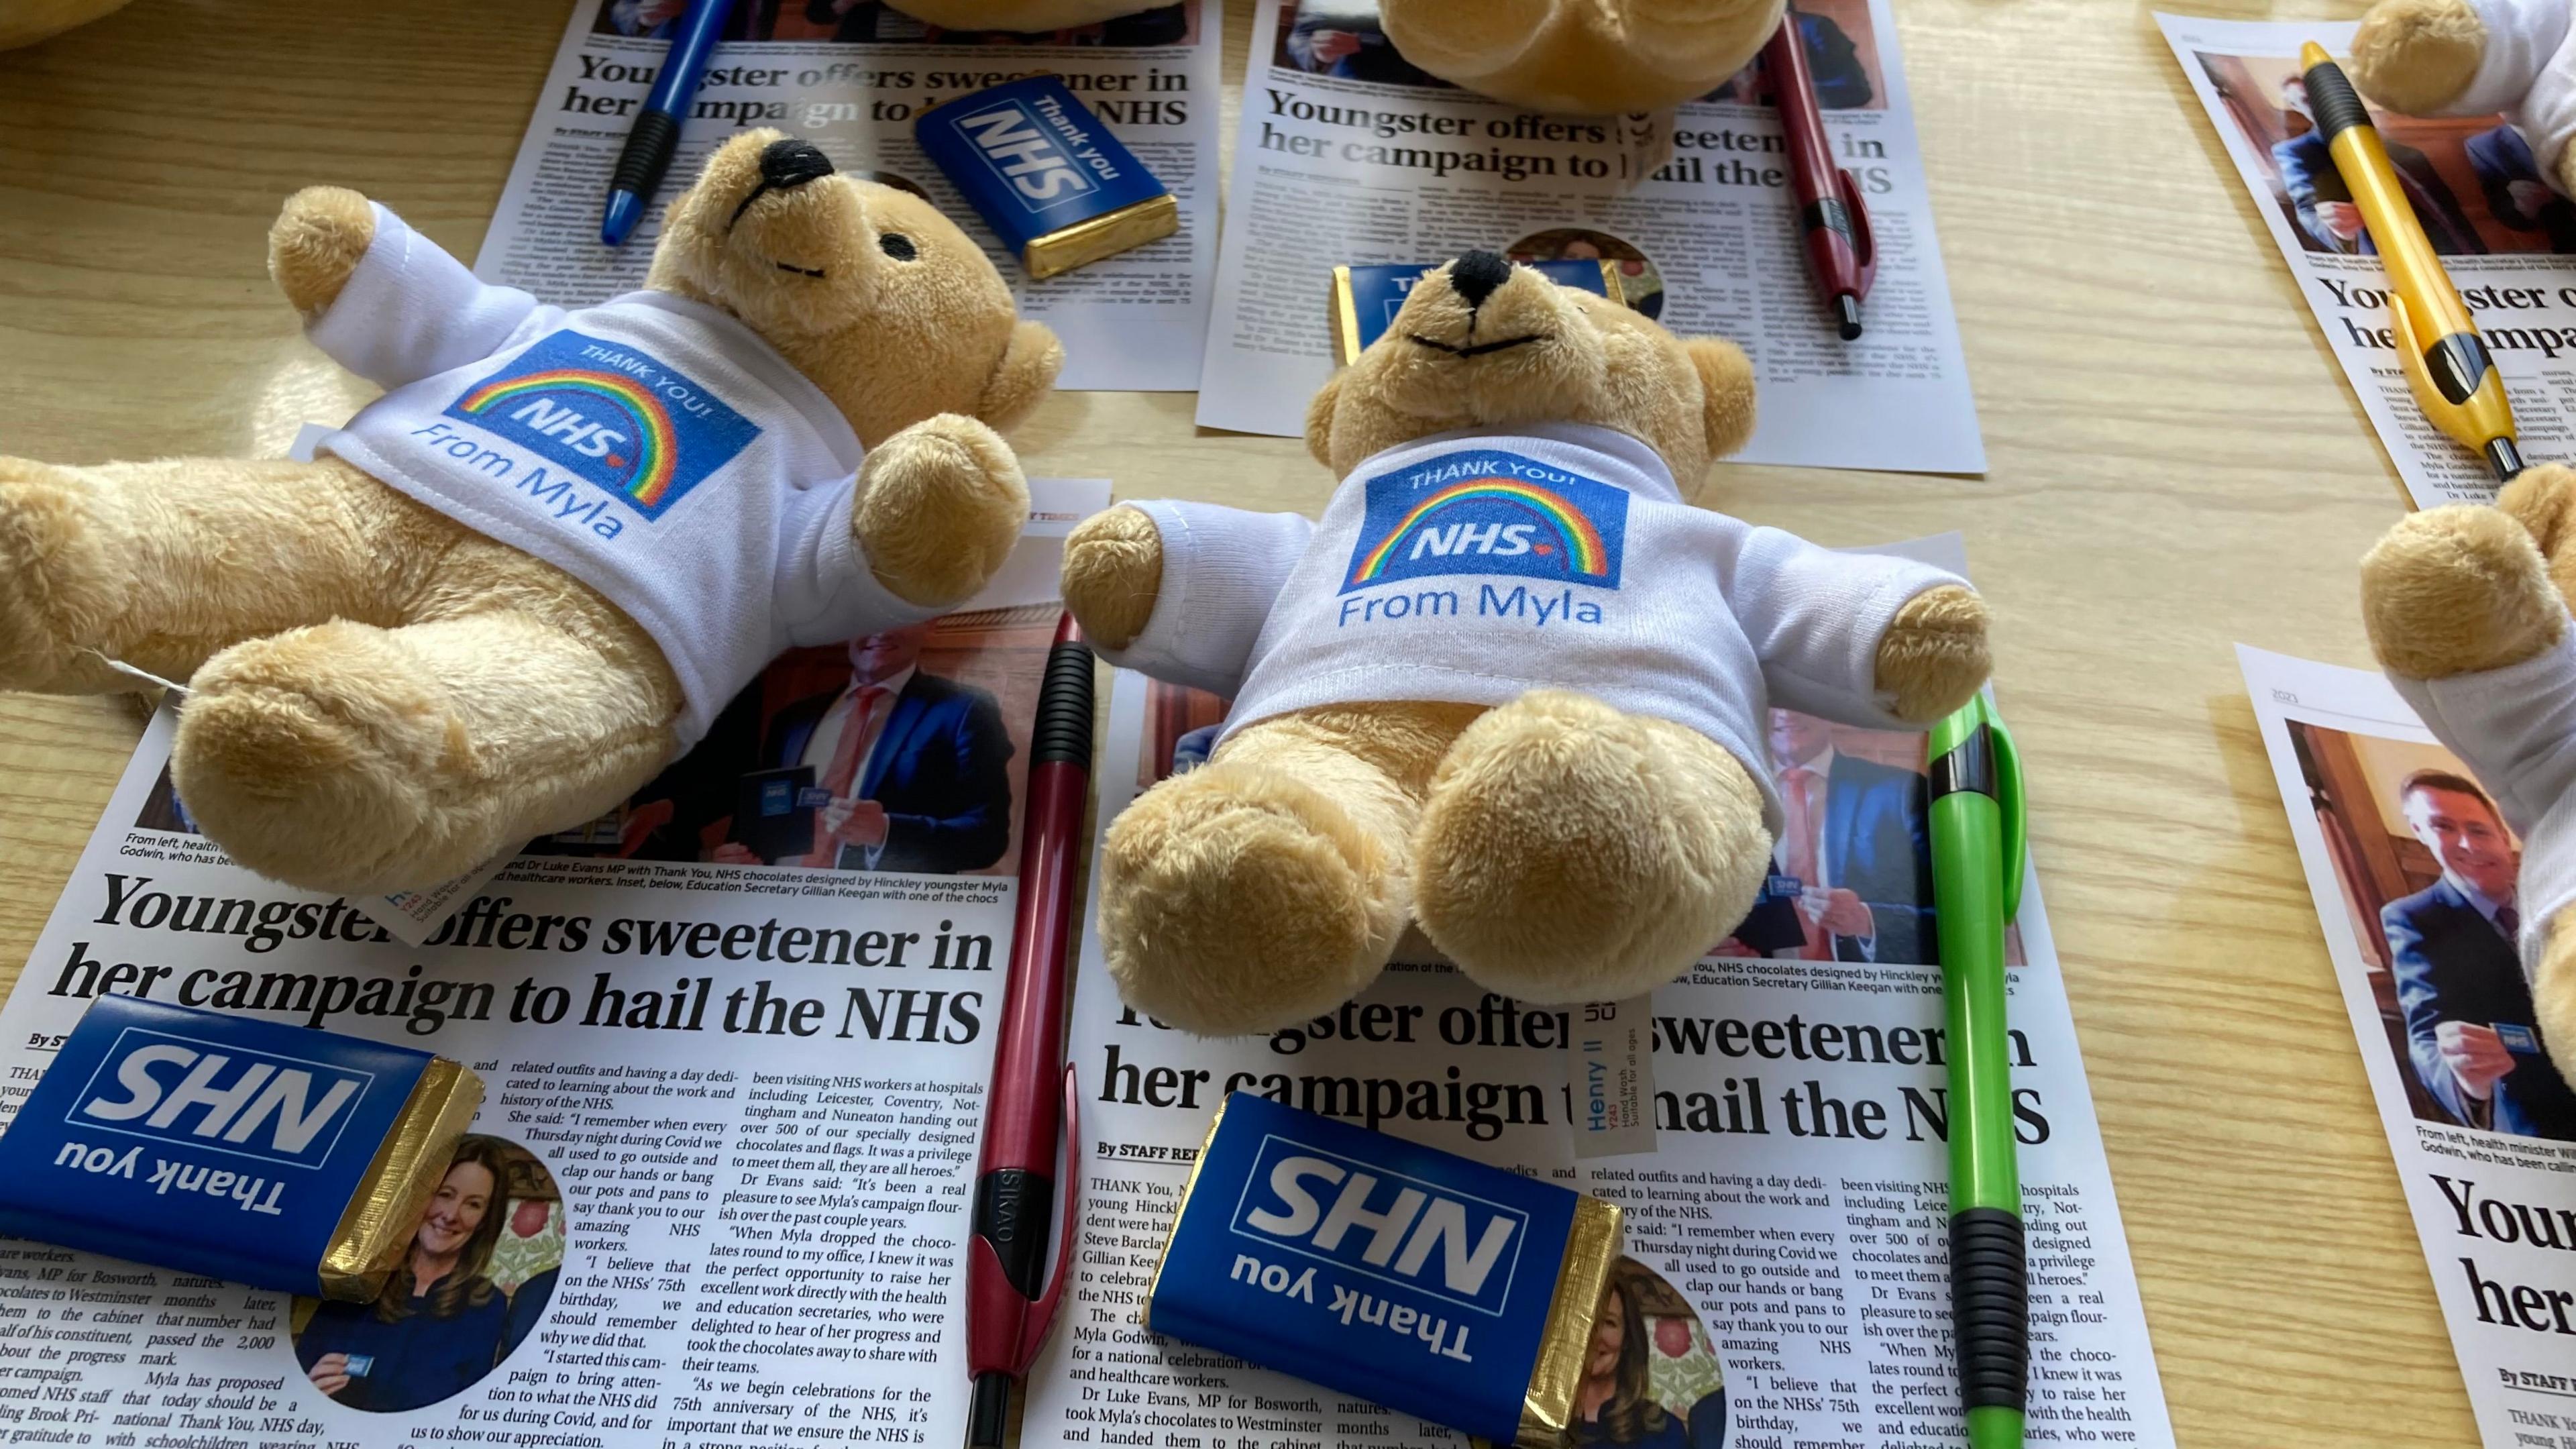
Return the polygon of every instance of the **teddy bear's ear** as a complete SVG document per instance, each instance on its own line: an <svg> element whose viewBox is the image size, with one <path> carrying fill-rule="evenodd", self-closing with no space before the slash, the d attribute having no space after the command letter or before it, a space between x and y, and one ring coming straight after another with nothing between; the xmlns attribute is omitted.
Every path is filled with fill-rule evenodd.
<svg viewBox="0 0 2576 1449"><path fill-rule="evenodd" d="M1735 343L1715 338L1690 338L1683 344L1702 386L1702 418L1711 459L1734 453L1748 440L1755 426L1755 380L1749 360Z"/></svg>
<svg viewBox="0 0 2576 1449"><path fill-rule="evenodd" d="M1343 374L1337 371L1331 375L1310 401L1305 423L1304 435L1311 456L1328 469L1333 468L1330 445L1331 431Z"/></svg>
<svg viewBox="0 0 2576 1449"><path fill-rule="evenodd" d="M1038 322L1023 320L1015 323L1010 341L986 383L976 409L976 416L997 429L1007 429L1026 417L1048 393L1063 363L1062 344L1051 330Z"/></svg>

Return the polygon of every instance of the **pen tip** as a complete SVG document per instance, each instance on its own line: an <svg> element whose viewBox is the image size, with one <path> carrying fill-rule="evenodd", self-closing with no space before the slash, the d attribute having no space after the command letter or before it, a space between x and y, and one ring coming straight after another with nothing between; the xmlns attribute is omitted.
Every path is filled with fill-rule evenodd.
<svg viewBox="0 0 2576 1449"><path fill-rule="evenodd" d="M1846 342L1856 340L1863 334L1859 299L1850 293L1836 295L1835 302L1840 338Z"/></svg>
<svg viewBox="0 0 2576 1449"><path fill-rule="evenodd" d="M1006 1435L1012 1383L1010 1375L988 1371L976 1375L972 1381L968 1420L967 1449L1002 1449Z"/></svg>
<svg viewBox="0 0 2576 1449"><path fill-rule="evenodd" d="M640 220L643 208L641 198L628 190L611 191L601 226L601 241L609 247L622 246L631 236Z"/></svg>

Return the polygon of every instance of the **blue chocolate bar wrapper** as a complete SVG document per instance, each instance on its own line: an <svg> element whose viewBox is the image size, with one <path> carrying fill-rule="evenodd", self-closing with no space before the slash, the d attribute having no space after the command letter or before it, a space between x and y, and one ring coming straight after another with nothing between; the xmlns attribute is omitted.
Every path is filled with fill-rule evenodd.
<svg viewBox="0 0 2576 1449"><path fill-rule="evenodd" d="M455 1064L424 1051L220 1013L108 994L91 1005L0 1138L0 1233L283 1291L360 1299L372 1297L401 1251L480 1097L480 1082Z"/></svg>
<svg viewBox="0 0 2576 1449"><path fill-rule="evenodd" d="M1032 245L1086 223L1169 195L1168 190L1056 76L1040 75L1009 82L936 106L916 119L916 140L1011 251L1029 264Z"/></svg>
<svg viewBox="0 0 2576 1449"><path fill-rule="evenodd" d="M1242 1093L1227 1097L1194 1171L1150 1292L1146 1326L1154 1330L1503 1444L1541 1438L1564 1425L1595 1305L1618 1246L1618 1209L1574 1191Z"/></svg>

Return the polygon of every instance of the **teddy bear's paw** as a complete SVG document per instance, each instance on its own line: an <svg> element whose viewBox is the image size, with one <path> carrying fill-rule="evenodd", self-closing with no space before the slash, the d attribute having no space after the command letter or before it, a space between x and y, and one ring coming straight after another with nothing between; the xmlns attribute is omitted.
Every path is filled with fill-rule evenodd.
<svg viewBox="0 0 2576 1449"><path fill-rule="evenodd" d="M2545 924L2546 936L2531 984L2539 1031L2553 1061L2569 1081L2576 1081L2576 915L2563 908Z"/></svg>
<svg viewBox="0 0 2576 1449"><path fill-rule="evenodd" d="M2351 78L2363 95L2380 106L2407 114L2428 114L2445 106L2465 92L2479 66L2487 37L2484 24L2468 0L2381 0L2366 13L2351 43Z"/></svg>
<svg viewBox="0 0 2576 1449"><path fill-rule="evenodd" d="M428 884L468 870L497 847L459 838L447 816L450 791L471 764L465 727L444 703L442 690L387 631L343 620L237 644L213 657L197 673L181 709L172 758L173 781L194 818L239 864L292 885L355 895Z"/></svg>
<svg viewBox="0 0 2576 1449"><path fill-rule="evenodd" d="M1676 724L1623 713L1585 695L1543 690L1488 712L1460 734L1436 773L1415 842L1414 911L1427 936L1482 986L1539 1003L1625 999L1674 980L1744 916L1771 865L1762 796L1741 762L1720 746Z"/></svg>
<svg viewBox="0 0 2576 1449"><path fill-rule="evenodd" d="M2531 658L2558 641L2565 627L2565 608L2549 580L2546 564L2532 534L2509 514L2494 508L2452 504L2403 517L2363 558L2361 568L2363 619L2375 654L2385 669L2406 678L2432 679L2499 668Z"/></svg>
<svg viewBox="0 0 2576 1449"><path fill-rule="evenodd" d="M317 316L335 300L368 251L374 236L373 205L360 193L341 187L315 186L302 189L288 199L269 233L269 270L274 281L291 305L308 320Z"/></svg>
<svg viewBox="0 0 2576 1449"><path fill-rule="evenodd" d="M1453 0L1379 0L1380 25L1387 37L1412 62L1443 74L1460 68L1472 72L1522 58L1562 0L1491 0L1475 5L1459 5Z"/></svg>
<svg viewBox="0 0 2576 1449"><path fill-rule="evenodd" d="M1134 507L1120 506L1085 519L1067 538L1062 568L1062 586L1066 605L1093 643L1112 650L1126 648L1144 630L1156 604L1162 579L1163 553L1159 528L1149 516Z"/></svg>
<svg viewBox="0 0 2576 1449"><path fill-rule="evenodd" d="M122 608L126 591L95 512L93 490L76 470L0 456L0 692L114 687L115 676L92 678L100 668L84 665L84 650L98 647Z"/></svg>
<svg viewBox="0 0 2576 1449"><path fill-rule="evenodd" d="M2576 469L2558 462L2530 465L2500 491L2496 507L2521 525L2541 553L2551 582L2563 597L2576 597Z"/></svg>
<svg viewBox="0 0 2576 1449"><path fill-rule="evenodd" d="M852 517L854 535L878 581L904 601L919 606L946 606L961 602L983 587L1003 564L1026 522L1029 504L1026 484L1016 455L989 425L959 414L939 414L896 433L866 456Z"/></svg>
<svg viewBox="0 0 2576 1449"><path fill-rule="evenodd" d="M1383 968L1406 918L1390 855L1326 795L1276 769L1220 761L1157 785L1121 814L1105 837L1101 856L1104 948L1108 969L1128 1005L1164 1023L1210 1036L1266 1031L1329 1011L1367 986Z"/></svg>
<svg viewBox="0 0 2576 1449"><path fill-rule="evenodd" d="M1985 681L1991 670L1989 635L1991 611L1979 595L1960 585L1946 585L1920 593L1900 610L1876 648L1874 684L1899 720L1926 725L1960 708Z"/></svg>

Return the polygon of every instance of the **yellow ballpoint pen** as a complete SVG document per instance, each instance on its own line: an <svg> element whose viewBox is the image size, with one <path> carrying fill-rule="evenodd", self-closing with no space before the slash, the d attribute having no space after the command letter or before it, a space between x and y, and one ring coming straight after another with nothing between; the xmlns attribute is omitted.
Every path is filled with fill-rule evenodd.
<svg viewBox="0 0 2576 1449"><path fill-rule="evenodd" d="M2500 377L2470 313L2445 272L2406 195L2368 112L2347 78L2322 47L2312 42L2302 45L2300 64L2314 121L2378 251L2389 278L2388 308L2399 358L2418 404L2435 427L2484 458L2500 479L2510 481L2522 468L2512 413Z"/></svg>

